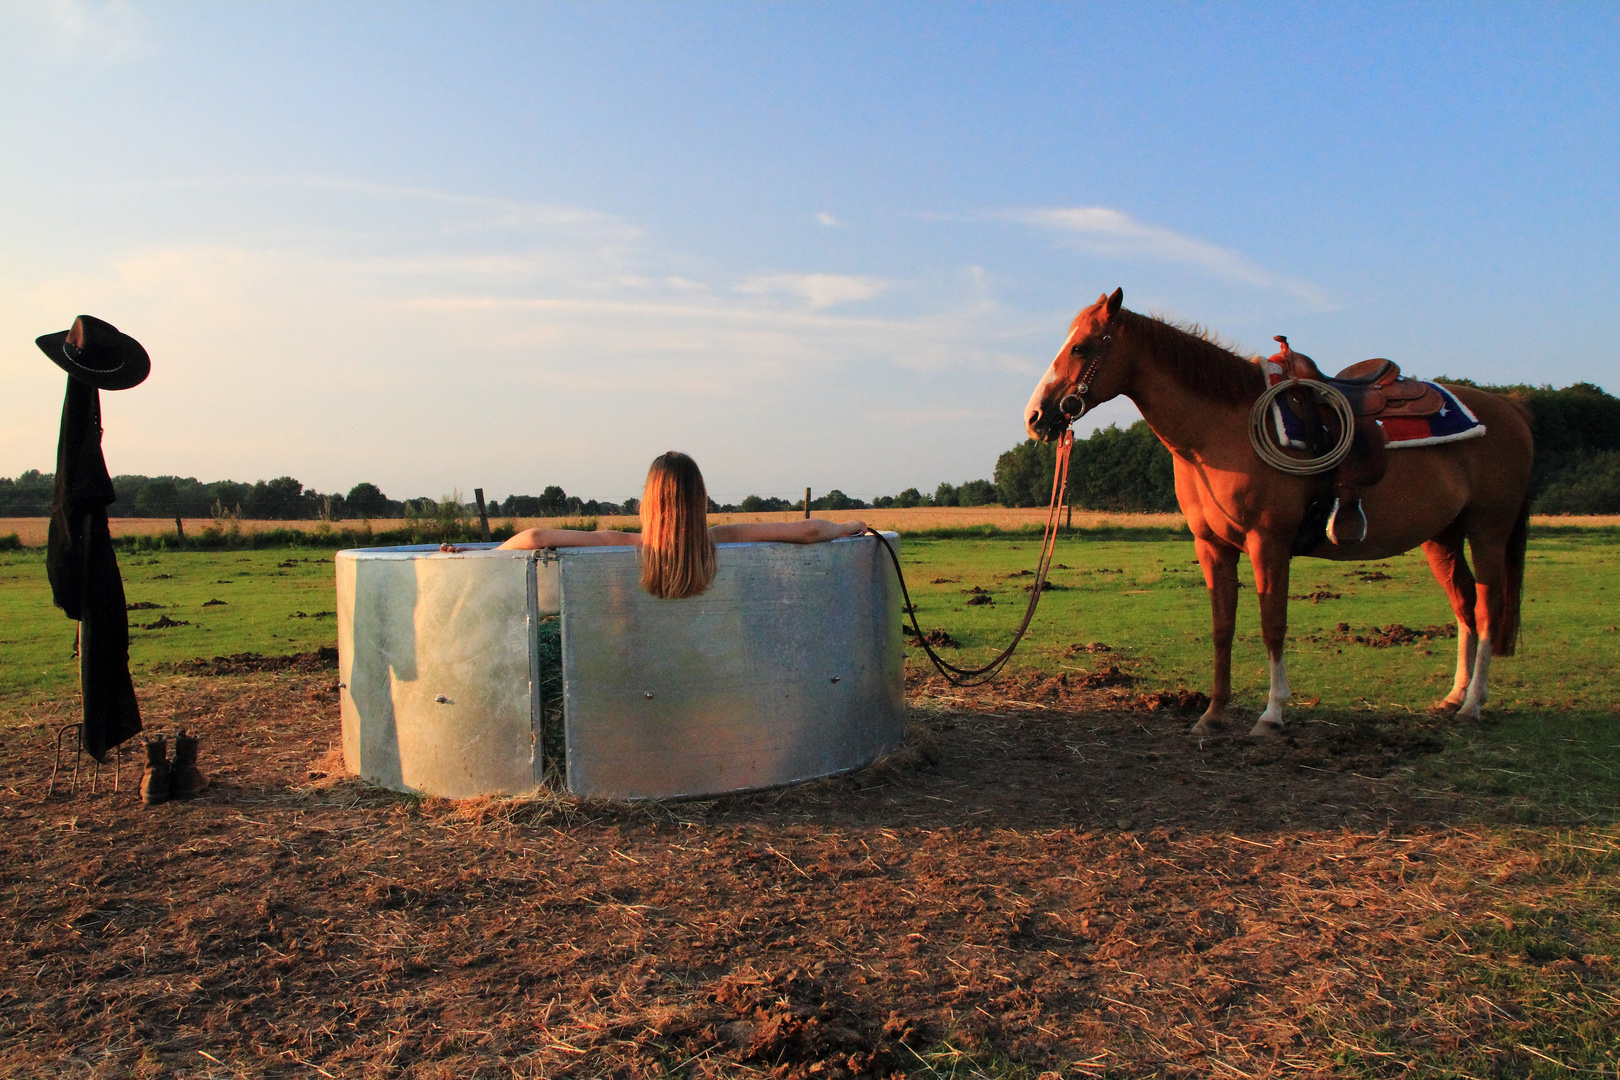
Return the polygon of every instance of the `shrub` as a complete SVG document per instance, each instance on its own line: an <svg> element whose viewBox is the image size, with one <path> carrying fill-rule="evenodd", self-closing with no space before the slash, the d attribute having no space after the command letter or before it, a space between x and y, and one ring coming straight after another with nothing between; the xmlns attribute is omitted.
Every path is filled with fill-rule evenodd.
<svg viewBox="0 0 1620 1080"><path fill-rule="evenodd" d="M1620 450L1578 453L1573 464L1553 476L1533 502L1533 511L1542 514L1620 514Z"/></svg>

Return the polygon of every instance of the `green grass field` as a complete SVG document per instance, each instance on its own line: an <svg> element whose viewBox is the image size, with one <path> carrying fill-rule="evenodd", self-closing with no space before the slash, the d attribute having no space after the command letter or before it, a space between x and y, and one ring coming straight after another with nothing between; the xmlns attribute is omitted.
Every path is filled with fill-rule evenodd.
<svg viewBox="0 0 1620 1080"><path fill-rule="evenodd" d="M1369 564L1294 560L1290 595L1320 597L1289 604L1289 676L1296 699L1320 698L1323 705L1421 709L1450 690L1456 655L1455 638L1439 638L1399 647L1375 648L1352 641L1395 623L1417 630L1452 625L1453 616L1420 551ZM1211 665L1209 603L1191 542L1168 541L1149 543L1060 543L1051 579L1057 588L1044 595L1029 641L1014 660L1017 665L1047 670L1086 669L1089 658L1064 659L1063 650L1071 643L1105 642L1130 659L1138 676L1157 685L1206 688ZM1613 703L1620 649L1620 566L1614 561L1620 542L1561 536L1531 543L1520 654L1492 666L1492 701L1497 707L1608 710ZM1026 579L1007 575L1034 565L1037 543L911 540L904 543L903 564L922 628L943 627L962 642L962 659L988 658L1008 640L1027 600ZM1235 702L1258 710L1267 692L1266 666L1247 560L1241 564L1238 639L1234 649ZM994 603L970 606L969 589L986 589Z"/></svg>
<svg viewBox="0 0 1620 1080"><path fill-rule="evenodd" d="M1494 799L1510 820L1620 821L1620 612L1620 540L1608 533L1568 532L1532 539L1527 561L1523 630L1517 655L1493 662L1485 727L1452 731L1449 751L1419 766L1438 784ZM1299 559L1293 562L1290 595L1338 594L1336 598L1291 601L1288 650L1292 719L1330 722L1352 713L1419 714L1451 688L1456 658L1455 638L1435 638L1387 648L1358 643L1394 623L1420 631L1453 623L1450 607L1419 551L1371 564ZM1029 638L1012 666L1050 671L1091 671L1106 658L1086 654L1064 657L1069 644L1101 642L1114 648L1140 687L1208 689L1211 667L1209 603L1190 540L1153 542L1060 542L1051 579L1059 587L1044 595ZM1034 565L1039 545L1033 541L913 541L905 543L902 560L922 629L945 628L963 644L948 659L984 662L1009 640L1027 600L1026 579L1007 575ZM1268 682L1250 569L1244 560L1233 665L1234 713L1245 725L1263 708ZM994 603L968 606L974 587L987 590Z"/></svg>
<svg viewBox="0 0 1620 1080"><path fill-rule="evenodd" d="M303 652L336 642L333 562L330 553L296 550L124 553L118 557L128 603L160 606L129 611L132 670L138 675L173 661L252 651L272 655ZM18 697L33 698L71 693L76 688L75 625L52 605L42 549L25 549L0 554L0 716ZM189 625L147 630L142 627L163 618Z"/></svg>
<svg viewBox="0 0 1620 1080"><path fill-rule="evenodd" d="M1607 531L1561 531L1531 540L1520 654L1493 664L1488 727L1465 735L1467 746L1443 758L1446 782L1521 805L1526 821L1554 815L1614 821L1620 806L1620 731L1615 691L1620 660L1620 540ZM1323 719L1354 712L1417 713L1450 689L1456 640L1442 637L1379 649L1357 641L1396 623L1417 630L1451 624L1450 610L1419 552L1374 564L1295 560L1291 593L1319 597L1290 603L1289 665L1296 719ZM1070 644L1108 644L1142 688L1208 688L1210 661L1208 600L1189 540L1076 538L1060 542L1052 582L1013 669L1084 672L1106 659L1092 654L1064 655ZM336 643L331 554L301 550L129 552L120 557L129 602L160 605L131 612L131 663L138 677L175 661L243 652L290 654ZM902 558L922 628L944 628L962 644L950 653L959 663L987 659L1009 639L1028 597L1020 572L1033 566L1039 546L1034 539L912 539L903 541ZM73 625L52 607L41 550L0 553L0 719L14 715L20 703L74 692ZM1268 683L1247 563L1234 660L1234 708L1245 723L1262 706ZM161 617L188 625L144 630Z"/></svg>

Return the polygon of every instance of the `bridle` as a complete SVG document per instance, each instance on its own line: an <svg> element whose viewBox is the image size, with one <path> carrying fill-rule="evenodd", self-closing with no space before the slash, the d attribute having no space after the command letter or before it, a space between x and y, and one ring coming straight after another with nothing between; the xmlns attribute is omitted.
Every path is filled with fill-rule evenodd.
<svg viewBox="0 0 1620 1080"><path fill-rule="evenodd" d="M1074 389L1060 400L1058 408L1070 425L1080 418L1089 408L1083 398L1090 390L1104 354L1113 342L1113 334L1105 334L1093 344L1077 343L1070 348L1070 356L1087 356L1087 361Z"/></svg>

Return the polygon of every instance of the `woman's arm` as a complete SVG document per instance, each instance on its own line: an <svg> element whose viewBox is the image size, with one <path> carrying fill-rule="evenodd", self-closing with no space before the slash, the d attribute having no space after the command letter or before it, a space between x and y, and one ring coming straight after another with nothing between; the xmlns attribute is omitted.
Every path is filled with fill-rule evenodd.
<svg viewBox="0 0 1620 1080"><path fill-rule="evenodd" d="M548 548L590 546L640 546L641 535L611 530L586 531L540 528L532 528L517 533L511 538L499 545L498 549L533 550ZM459 553L467 549L463 546L444 543L439 546L442 553Z"/></svg>
<svg viewBox="0 0 1620 1080"><path fill-rule="evenodd" d="M589 546L639 546L641 539L639 534L610 530L587 531L543 528L532 528L519 532L500 545L500 549L534 550L546 548Z"/></svg>
<svg viewBox="0 0 1620 1080"><path fill-rule="evenodd" d="M807 544L824 542L840 537L859 535L866 530L866 524L858 520L835 522L818 519L803 519L793 521L722 524L710 527L710 535L716 543L739 542L762 542L771 541Z"/></svg>

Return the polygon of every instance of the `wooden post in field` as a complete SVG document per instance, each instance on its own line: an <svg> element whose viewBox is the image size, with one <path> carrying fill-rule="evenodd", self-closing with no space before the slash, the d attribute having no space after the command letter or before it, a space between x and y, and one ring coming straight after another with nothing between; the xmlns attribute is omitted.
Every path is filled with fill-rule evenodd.
<svg viewBox="0 0 1620 1080"><path fill-rule="evenodd" d="M806 487L804 497L804 515L805 519L809 519L811 515L811 488Z"/></svg>
<svg viewBox="0 0 1620 1080"><path fill-rule="evenodd" d="M490 530L487 515L485 499L482 488L475 488L475 497L479 514L482 540L488 543L491 539Z"/></svg>
<svg viewBox="0 0 1620 1080"><path fill-rule="evenodd" d="M177 509L175 516L175 520L178 543L183 546L185 542L185 535L183 529L183 525L181 517Z"/></svg>

